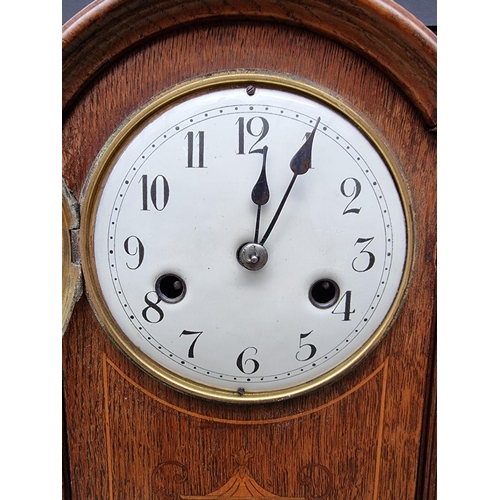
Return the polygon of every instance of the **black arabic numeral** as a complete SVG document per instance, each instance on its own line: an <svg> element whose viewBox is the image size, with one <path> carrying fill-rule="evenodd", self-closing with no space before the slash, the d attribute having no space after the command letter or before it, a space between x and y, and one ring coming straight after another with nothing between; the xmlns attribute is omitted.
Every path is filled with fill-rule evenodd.
<svg viewBox="0 0 500 500"><path fill-rule="evenodd" d="M164 314L161 309L158 305L160 301L160 299L155 291L150 291L145 295L144 299L147 307L142 310L142 315L145 320L150 323L158 323L163 320ZM150 313L147 312L153 310L159 316L158 317L155 322L155 318L150 319ZM152 302L149 298L149 294L153 294L156 298L156 302Z"/></svg>
<svg viewBox="0 0 500 500"><path fill-rule="evenodd" d="M366 250L369 244L373 241L374 237L369 238L359 238L354 245L366 243L360 252L360 254L366 254L368 257L368 262L364 268L357 268L354 263L361 257L357 256L352 262L352 268L357 272L365 272L372 268L375 263L375 255L371 252Z"/></svg>
<svg viewBox="0 0 500 500"><path fill-rule="evenodd" d="M361 183L357 179L353 178L346 178L342 183L340 188L342 195L348 198L352 198L352 199L345 208L343 212L343 215L350 213L354 213L358 214L362 208L349 208L356 198L360 195L361 189ZM350 188L347 193L346 190L348 181L353 181L354 185L351 193ZM351 182L348 183L351 184Z"/></svg>
<svg viewBox="0 0 500 500"><path fill-rule="evenodd" d="M185 330L180 334L179 338L180 337L184 335L193 336L194 334L195 338L190 345L188 352L188 358L194 358L194 352L195 346L199 338L203 332L204 331L189 331Z"/></svg>
<svg viewBox="0 0 500 500"><path fill-rule="evenodd" d="M245 129L250 136L258 138L249 149L248 153L263 153L263 149L253 149L257 144L265 138L269 131L269 123L264 117L256 116L248 120L245 128L245 117L240 117L236 123L238 126L238 150L237 154L245 154ZM262 122L260 128L257 128L256 122L258 121Z"/></svg>
<svg viewBox="0 0 500 500"><path fill-rule="evenodd" d="M352 292L347 290L333 310L331 314L343 314L344 316L343 321L351 321L350 315L355 313L355 309L351 310L351 298ZM344 304L343 309L340 309L342 304Z"/></svg>
<svg viewBox="0 0 500 500"><path fill-rule="evenodd" d="M248 375L254 373L258 370L260 366L259 362L255 359L251 358L244 360L245 353L249 350L254 350L256 355L258 350L254 347L248 347L241 352L237 359L236 364L239 370L243 373ZM250 369L245 370L245 369L250 364Z"/></svg>
<svg viewBox="0 0 500 500"><path fill-rule="evenodd" d="M307 361L315 356L317 349L315 345L308 343L302 343L302 340L308 337L312 332L312 329L310 332L306 333L300 334L299 345L299 350L296 354L295 356L298 361ZM299 356L300 352L303 348L309 349L309 355L306 357L301 359Z"/></svg>
<svg viewBox="0 0 500 500"><path fill-rule="evenodd" d="M145 173L138 182L142 182L142 211L149 211L149 200L151 200L152 205L156 210L161 211L166 207L169 197L169 186L167 180L162 174L155 177L151 184L150 189L148 189L148 177Z"/></svg>
<svg viewBox="0 0 500 500"><path fill-rule="evenodd" d="M143 261L144 257L144 246L141 241L137 236L132 235L127 238L124 242L124 249L127 254L131 256L138 256L138 261L136 267L131 267L127 262L126 265L129 269L134 270L138 269L141 265ZM131 241L135 240L135 245L131 245Z"/></svg>
<svg viewBox="0 0 500 500"><path fill-rule="evenodd" d="M194 164L194 142L195 137L194 132L191 131L187 133L186 137L187 141L187 168L195 168ZM204 164L204 152L205 148L204 131L199 131L196 135L197 140L198 154L198 165L196 168L207 168Z"/></svg>

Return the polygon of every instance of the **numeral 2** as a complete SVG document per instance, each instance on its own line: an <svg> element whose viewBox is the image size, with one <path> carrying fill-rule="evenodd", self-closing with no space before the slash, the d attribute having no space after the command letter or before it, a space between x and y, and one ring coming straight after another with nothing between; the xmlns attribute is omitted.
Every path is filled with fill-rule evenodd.
<svg viewBox="0 0 500 500"><path fill-rule="evenodd" d="M352 199L345 208L343 212L343 215L350 213L354 213L358 214L362 208L349 208L356 198L360 195L361 189L361 183L357 179L353 178L347 178L341 183L340 190L343 195L348 198L352 198ZM353 181L354 184L352 192L346 192L346 183L349 181Z"/></svg>

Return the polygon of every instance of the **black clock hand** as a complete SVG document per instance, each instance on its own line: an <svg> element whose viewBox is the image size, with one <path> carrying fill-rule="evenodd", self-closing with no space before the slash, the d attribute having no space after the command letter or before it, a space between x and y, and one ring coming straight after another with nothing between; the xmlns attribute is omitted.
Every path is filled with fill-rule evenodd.
<svg viewBox="0 0 500 500"><path fill-rule="evenodd" d="M303 175L311 168L312 147L315 134L321 118L318 116L315 126L307 139L290 161L290 167L293 173L293 176L284 195L272 220L259 245L263 245L268 238L277 221L294 184L298 175Z"/></svg>
<svg viewBox="0 0 500 500"><path fill-rule="evenodd" d="M261 207L268 202L269 198L269 189L267 181L266 172L266 166L268 146L264 146L262 150L263 160L261 172L259 178L252 191L251 196L252 200L257 206L257 214L256 221L254 242L257 244L258 240L260 221L261 211Z"/></svg>

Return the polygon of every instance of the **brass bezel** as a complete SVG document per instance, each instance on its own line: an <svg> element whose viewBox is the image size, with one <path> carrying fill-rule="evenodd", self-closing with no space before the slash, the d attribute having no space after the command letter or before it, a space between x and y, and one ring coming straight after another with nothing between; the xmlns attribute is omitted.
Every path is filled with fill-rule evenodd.
<svg viewBox="0 0 500 500"><path fill-rule="evenodd" d="M96 315L105 330L122 352L141 368L158 380L182 392L211 400L232 403L263 403L283 400L311 392L343 376L357 364L380 342L395 320L404 302L412 273L414 249L414 219L410 191L396 156L382 135L370 121L345 100L317 84L282 73L245 71L241 70L207 75L181 83L154 98L130 117L108 141L96 159L87 179L81 203L81 259L88 297ZM124 335L111 315L102 296L94 260L94 231L95 219L101 193L115 157L136 130L162 110L194 95L222 88L238 87L257 84L298 93L318 101L339 111L360 129L381 155L395 182L402 204L406 223L407 247L404 269L398 292L386 316L374 333L351 357L327 373L297 386L283 390L239 394L233 391L226 391L199 384L171 372L144 354Z"/></svg>
<svg viewBox="0 0 500 500"><path fill-rule="evenodd" d="M74 305L81 296L81 271L79 262L74 262L73 247L71 236L71 230L78 226L77 203L63 181L62 188L62 269L62 333L64 334L73 310Z"/></svg>

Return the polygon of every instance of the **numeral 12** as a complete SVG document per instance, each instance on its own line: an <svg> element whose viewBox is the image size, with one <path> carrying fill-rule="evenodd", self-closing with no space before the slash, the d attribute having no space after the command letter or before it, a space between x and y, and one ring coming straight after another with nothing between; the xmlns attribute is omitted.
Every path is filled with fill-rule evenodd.
<svg viewBox="0 0 500 500"><path fill-rule="evenodd" d="M244 117L239 117L236 123L238 126L238 149L237 154L245 154L245 129L250 136L257 138L257 139L249 149L248 154L257 153L263 153L263 149L255 149L255 146L261 141L262 141L269 131L269 122L264 118L256 115L248 120L245 128L245 121ZM252 124L260 122L260 129L257 124L254 128ZM253 130L256 128L257 126L257 130Z"/></svg>

